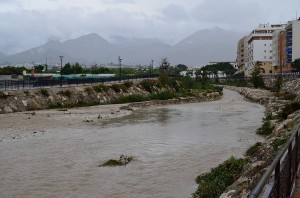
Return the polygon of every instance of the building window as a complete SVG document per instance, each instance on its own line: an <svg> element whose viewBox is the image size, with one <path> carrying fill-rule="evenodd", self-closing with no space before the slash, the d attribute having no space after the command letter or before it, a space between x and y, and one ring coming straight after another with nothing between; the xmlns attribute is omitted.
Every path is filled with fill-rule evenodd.
<svg viewBox="0 0 300 198"><path fill-rule="evenodd" d="M266 53L266 50L263 51Z"/></svg>
<svg viewBox="0 0 300 198"><path fill-rule="evenodd" d="M266 44L263 45L266 46Z"/></svg>
<svg viewBox="0 0 300 198"><path fill-rule="evenodd" d="M266 56L264 56L264 59L266 59Z"/></svg>
<svg viewBox="0 0 300 198"><path fill-rule="evenodd" d="M272 56L269 56L269 59L272 59Z"/></svg>
<svg viewBox="0 0 300 198"><path fill-rule="evenodd" d="M270 50L270 53L272 53L272 50Z"/></svg>

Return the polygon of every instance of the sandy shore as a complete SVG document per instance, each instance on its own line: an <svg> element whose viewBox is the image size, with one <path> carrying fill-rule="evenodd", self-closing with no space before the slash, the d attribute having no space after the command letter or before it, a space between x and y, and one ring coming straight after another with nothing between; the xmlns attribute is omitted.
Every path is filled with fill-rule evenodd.
<svg viewBox="0 0 300 198"><path fill-rule="evenodd" d="M9 141L41 135L45 133L47 128L64 127L79 125L85 122L94 122L95 120L99 120L115 118L120 117L131 114L133 110L126 110L126 104L113 104L109 105L103 105L86 107L67 109L57 109L34 111L20 112L4 114L0 114L0 142Z"/></svg>

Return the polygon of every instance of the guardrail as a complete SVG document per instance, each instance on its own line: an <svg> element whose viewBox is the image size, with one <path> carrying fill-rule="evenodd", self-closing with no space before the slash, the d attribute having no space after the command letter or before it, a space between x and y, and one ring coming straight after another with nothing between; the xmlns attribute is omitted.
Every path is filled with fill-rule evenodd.
<svg viewBox="0 0 300 198"><path fill-rule="evenodd" d="M259 182L250 195L250 198L267 197L277 198L281 198L290 197L291 195L295 177L299 166L300 156L300 145L299 138L300 128L300 124L293 128L292 135L288 141L286 145L277 156L264 174Z"/></svg>
<svg viewBox="0 0 300 198"><path fill-rule="evenodd" d="M72 79L57 79L43 80L39 79L33 80L1 80L0 83L0 90L5 90L3 91L9 90L30 89L40 88L53 87L61 86L62 87L71 86L90 85L98 83L105 83L117 81L133 80L137 79L152 78L158 77L158 75L156 74L149 74L145 75L122 76L121 80L120 77L110 77L94 78Z"/></svg>

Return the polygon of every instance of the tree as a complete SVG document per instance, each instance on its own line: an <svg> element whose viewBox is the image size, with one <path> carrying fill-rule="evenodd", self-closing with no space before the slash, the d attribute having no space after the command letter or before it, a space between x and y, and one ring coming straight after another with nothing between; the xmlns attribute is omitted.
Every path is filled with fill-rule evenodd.
<svg viewBox="0 0 300 198"><path fill-rule="evenodd" d="M38 66L34 66L35 72L36 73L42 73L44 69L44 66L42 65L36 65Z"/></svg>
<svg viewBox="0 0 300 198"><path fill-rule="evenodd" d="M164 56L161 60L160 66L160 70L164 71L168 71L168 70L170 66L170 64L167 58L165 57Z"/></svg>
<svg viewBox="0 0 300 198"><path fill-rule="evenodd" d="M72 64L71 70L73 74L81 74L83 72L83 68L81 66L77 61L73 66Z"/></svg>
<svg viewBox="0 0 300 198"><path fill-rule="evenodd" d="M257 61L254 66L251 74L251 81L254 87L256 88L260 87L264 87L264 83L261 75L261 71L262 71L264 70L260 67L262 64L262 62L258 61Z"/></svg>
<svg viewBox="0 0 300 198"><path fill-rule="evenodd" d="M293 66L298 73L300 70L300 58L296 59L295 59L293 63Z"/></svg>
<svg viewBox="0 0 300 198"><path fill-rule="evenodd" d="M182 64L178 64L177 66L176 64L176 68L180 71L186 71L188 67L186 65Z"/></svg>

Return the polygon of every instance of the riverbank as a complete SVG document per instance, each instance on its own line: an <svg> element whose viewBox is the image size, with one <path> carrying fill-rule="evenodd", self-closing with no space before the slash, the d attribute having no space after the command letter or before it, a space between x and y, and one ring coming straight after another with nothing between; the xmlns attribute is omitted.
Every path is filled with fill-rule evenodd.
<svg viewBox="0 0 300 198"><path fill-rule="evenodd" d="M227 87L225 88L232 90L237 91L247 99L253 102L260 103L266 107L265 118L264 123L269 122L270 124L268 129L271 133L266 136L266 141L257 143L248 149L248 154L246 151L246 157L247 163L244 168L241 175L221 196L223 198L231 198L248 197L250 193L256 185L261 178L263 174L270 164L276 155L280 150L291 135L291 130L295 124L299 122L300 118L300 112L299 110L289 115L284 120L278 120L279 115L282 110L286 104L291 102L285 99L276 97L273 93L267 90L237 87ZM296 97L298 98L298 94Z"/></svg>

